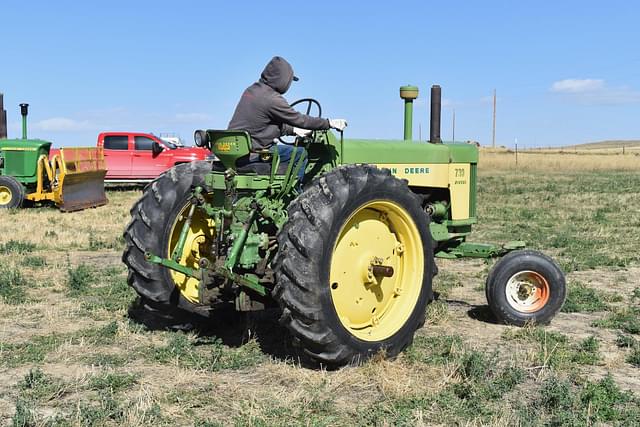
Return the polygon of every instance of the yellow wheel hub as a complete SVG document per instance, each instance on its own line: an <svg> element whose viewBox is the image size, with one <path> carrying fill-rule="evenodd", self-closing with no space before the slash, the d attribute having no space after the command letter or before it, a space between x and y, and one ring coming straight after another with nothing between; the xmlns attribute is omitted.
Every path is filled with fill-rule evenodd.
<svg viewBox="0 0 640 427"><path fill-rule="evenodd" d="M4 206L9 204L11 202L13 194L12 193L11 189L5 186L0 186L0 206Z"/></svg>
<svg viewBox="0 0 640 427"><path fill-rule="evenodd" d="M329 285L334 306L342 325L357 338L367 341L379 341L390 337L401 329L413 311L420 295L424 272L424 255L420 234L410 215L399 205L391 201L373 201L362 206L352 214L340 231L332 255Z"/></svg>
<svg viewBox="0 0 640 427"><path fill-rule="evenodd" d="M209 255L215 236L214 220L210 218L207 218L202 210L195 209L182 254L180 254L180 264L192 268L199 268L198 263L201 258ZM195 278L190 277L176 271L170 270L171 277L175 285L186 299L195 303L199 302L198 294L199 286L199 281ZM169 246L167 252L167 258L171 258L174 249L177 245L182 228L186 220L191 203L189 203L179 213L171 230L169 241Z"/></svg>

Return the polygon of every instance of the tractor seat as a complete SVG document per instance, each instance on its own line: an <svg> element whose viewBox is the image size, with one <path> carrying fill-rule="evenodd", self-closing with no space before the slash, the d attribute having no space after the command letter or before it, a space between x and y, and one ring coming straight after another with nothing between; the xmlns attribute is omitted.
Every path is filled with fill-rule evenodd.
<svg viewBox="0 0 640 427"><path fill-rule="evenodd" d="M223 171L227 169L234 169L240 173L255 173L259 175L271 175L271 158L269 155L267 160L262 160L249 163L249 158L252 153L262 155L267 155L271 153L267 150L254 150L251 146L251 138L248 132L243 130L207 130L208 138L210 143L211 151L221 161L213 163L213 170L218 171ZM280 163L276 174L285 174L287 169L288 163Z"/></svg>

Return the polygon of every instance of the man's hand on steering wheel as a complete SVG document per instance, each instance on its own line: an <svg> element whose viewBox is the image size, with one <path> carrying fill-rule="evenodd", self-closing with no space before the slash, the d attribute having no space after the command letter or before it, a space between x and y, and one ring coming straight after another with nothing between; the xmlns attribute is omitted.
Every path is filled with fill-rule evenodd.
<svg viewBox="0 0 640 427"><path fill-rule="evenodd" d="M315 141L315 131L304 129L294 127L293 130L296 137L296 141L292 143L285 141L282 137L278 138L281 143L289 145L295 145L309 141ZM291 107L294 107L299 104L307 103L306 110L303 114L309 115L314 104L318 110L317 117L322 117L322 108L320 104L316 99L310 98L303 98L298 100L297 100L291 104Z"/></svg>

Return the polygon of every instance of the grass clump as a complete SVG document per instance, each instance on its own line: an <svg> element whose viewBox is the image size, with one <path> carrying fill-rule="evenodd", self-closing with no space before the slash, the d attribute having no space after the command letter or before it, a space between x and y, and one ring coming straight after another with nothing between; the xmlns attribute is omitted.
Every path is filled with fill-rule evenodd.
<svg viewBox="0 0 640 427"><path fill-rule="evenodd" d="M626 356L625 361L631 364L636 367L640 367L640 342L633 337L620 334L616 341L618 347L630 349L630 353Z"/></svg>
<svg viewBox="0 0 640 427"><path fill-rule="evenodd" d="M89 382L90 388L96 390L107 390L114 393L124 389L126 389L137 383L138 379L138 375L129 373L121 373L113 372L111 373L106 373L92 377Z"/></svg>
<svg viewBox="0 0 640 427"><path fill-rule="evenodd" d="M581 384L571 382L554 375L546 379L531 403L519 409L520 424L528 425L572 426L595 425L637 425L640 421L640 400L630 392L621 391L610 376L594 382L587 381Z"/></svg>
<svg viewBox="0 0 640 427"><path fill-rule="evenodd" d="M593 365L599 363L601 359L599 351L599 344L595 336L589 337L578 343L571 343L567 336L559 333L548 331L543 328L534 327L512 330L507 330L503 336L507 340L525 341L533 342L537 346L536 361L542 366L547 366L561 369L571 367L571 365Z"/></svg>
<svg viewBox="0 0 640 427"><path fill-rule="evenodd" d="M21 241L15 240L10 240L4 244L0 244L0 254L22 254L34 251L36 249L36 245L32 243L28 242Z"/></svg>
<svg viewBox="0 0 640 427"><path fill-rule="evenodd" d="M14 415L12 418L12 427L27 427L36 426L38 421L34 409L33 404L29 402L19 398L16 403L16 407Z"/></svg>
<svg viewBox="0 0 640 427"><path fill-rule="evenodd" d="M81 264L74 268L70 268L67 270L68 276L67 281L67 285L69 292L72 296L77 296L86 293L94 279L94 273L92 268L84 264Z"/></svg>
<svg viewBox="0 0 640 427"><path fill-rule="evenodd" d="M195 342L186 335L181 333L176 333L170 339L166 346L158 348L151 354L152 360L162 363L175 363L188 368L212 371L245 369L256 366L264 360L264 355L256 341L251 341L238 348L231 348L223 344L218 337L211 341L203 340Z"/></svg>
<svg viewBox="0 0 640 427"><path fill-rule="evenodd" d="M0 270L0 297L5 304L21 304L27 301L28 297L26 292L27 286L27 282L19 269L7 266Z"/></svg>
<svg viewBox="0 0 640 427"><path fill-rule="evenodd" d="M66 392L66 385L60 380L44 373L40 368L30 369L18 386L21 391L21 397L29 399L31 401L48 401L59 398Z"/></svg>
<svg viewBox="0 0 640 427"><path fill-rule="evenodd" d="M640 334L640 307L625 307L612 313L604 319L593 321L592 326L613 329L617 329L630 334Z"/></svg>
<svg viewBox="0 0 640 427"><path fill-rule="evenodd" d="M45 258L41 256L25 256L22 260L22 265L23 265L27 267L35 267L33 268L43 267L47 265Z"/></svg>
<svg viewBox="0 0 640 427"><path fill-rule="evenodd" d="M91 313L92 317L100 318L100 315L106 315L111 317L113 312L126 310L134 297L134 293L128 285L122 269L116 268L108 268L100 271L101 283L99 286L86 287L83 293L81 307Z"/></svg>
<svg viewBox="0 0 640 427"><path fill-rule="evenodd" d="M405 355L406 359L411 363L444 364L453 360L458 353L462 352L463 342L461 337L456 335L447 335L443 336L440 335L436 336L415 336L413 345L406 350Z"/></svg>
<svg viewBox="0 0 640 427"><path fill-rule="evenodd" d="M609 307L605 304L603 296L593 289L580 282L572 282L574 283L569 283L567 297L561 311L566 313L583 312L589 312L606 311Z"/></svg>
<svg viewBox="0 0 640 427"><path fill-rule="evenodd" d="M114 321L102 327L87 329L72 333L60 334L55 334L33 337L31 341L20 343L0 343L0 352L2 356L0 359L0 366L4 366L13 367L28 364L33 364L42 363L45 359L47 355L63 344L76 345L83 343L87 343L99 345L108 345L114 342L118 327L117 323Z"/></svg>

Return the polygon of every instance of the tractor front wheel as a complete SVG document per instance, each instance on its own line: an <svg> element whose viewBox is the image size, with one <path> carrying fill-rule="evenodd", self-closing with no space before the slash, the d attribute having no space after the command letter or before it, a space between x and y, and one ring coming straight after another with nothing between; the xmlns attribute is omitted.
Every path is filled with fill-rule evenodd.
<svg viewBox="0 0 640 427"><path fill-rule="evenodd" d="M435 270L428 216L421 207L420 199L410 191L406 183L392 176L388 170L365 166L341 166L315 180L289 207L289 220L278 235L279 250L273 265L277 282L273 295L283 310L281 321L290 331L306 353L316 360L332 365L359 363L378 353L392 358L412 343L415 331L424 324L427 304L432 298L432 278Z"/></svg>
<svg viewBox="0 0 640 427"><path fill-rule="evenodd" d="M530 250L521 250L509 253L497 262L491 271L486 282L486 296L490 308L499 321L508 324L522 326L528 323L537 324L546 324L554 317L561 308L566 296L566 286L564 274L557 264L549 257L539 252Z"/></svg>
<svg viewBox="0 0 640 427"><path fill-rule="evenodd" d="M9 176L0 176L0 209L3 208L8 209L21 207L25 198L25 189L21 183L14 178Z"/></svg>

